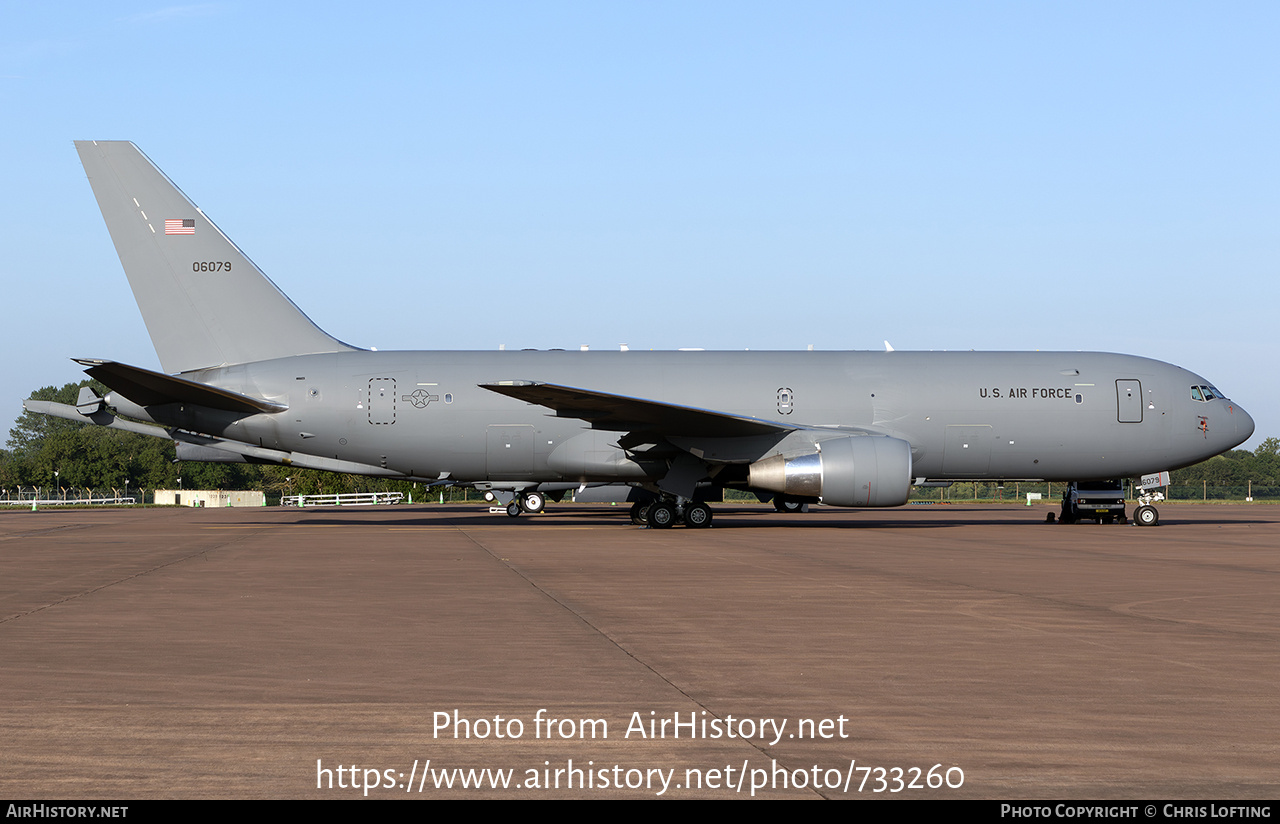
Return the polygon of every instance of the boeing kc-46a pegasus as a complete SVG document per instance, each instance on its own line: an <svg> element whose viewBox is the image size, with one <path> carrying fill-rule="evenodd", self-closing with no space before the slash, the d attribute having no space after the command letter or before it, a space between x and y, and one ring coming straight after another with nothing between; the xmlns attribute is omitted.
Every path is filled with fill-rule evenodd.
<svg viewBox="0 0 1280 824"><path fill-rule="evenodd" d="M756 491L783 509L813 502L845 507L888 507L906 504L912 483L979 479L1073 481L1129 477L1190 465L1243 443L1255 429L1251 417L1203 378L1182 368L1142 357L1089 352L916 352L368 351L339 342L316 326L131 142L84 141L75 144L164 370L157 372L108 360L78 360L112 391L103 398L84 388L76 406L28 400L29 410L175 440L180 460L264 462L371 476L470 486L498 495L512 515L541 509L546 496L585 486L622 483L648 493L632 507L632 519L654 527L711 525L713 501L727 488ZM1155 523L1156 511L1150 505L1134 513L1139 523Z"/></svg>

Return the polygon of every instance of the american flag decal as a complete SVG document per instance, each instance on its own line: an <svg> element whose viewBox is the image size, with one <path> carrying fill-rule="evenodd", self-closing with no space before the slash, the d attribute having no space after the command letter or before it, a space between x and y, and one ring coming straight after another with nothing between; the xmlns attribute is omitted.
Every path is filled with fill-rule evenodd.
<svg viewBox="0 0 1280 824"><path fill-rule="evenodd" d="M195 231L195 223L194 219L165 219L164 223L165 235L182 235L180 234L194 235Z"/></svg>

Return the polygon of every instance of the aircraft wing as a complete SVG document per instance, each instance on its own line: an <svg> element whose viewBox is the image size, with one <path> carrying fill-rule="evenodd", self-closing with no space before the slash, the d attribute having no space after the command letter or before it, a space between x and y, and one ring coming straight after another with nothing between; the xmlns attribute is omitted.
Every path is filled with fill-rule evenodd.
<svg viewBox="0 0 1280 824"><path fill-rule="evenodd" d="M536 381L503 381L495 383L479 384L482 388L520 400L552 409L558 417L577 418L587 421L596 429L615 431L653 431L669 437L716 438L748 437L766 435L783 435L806 427L722 412Z"/></svg>

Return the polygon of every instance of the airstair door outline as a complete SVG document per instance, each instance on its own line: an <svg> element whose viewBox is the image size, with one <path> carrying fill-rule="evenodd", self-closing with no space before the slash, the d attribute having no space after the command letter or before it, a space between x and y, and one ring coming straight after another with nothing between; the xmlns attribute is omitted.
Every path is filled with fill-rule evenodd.
<svg viewBox="0 0 1280 824"><path fill-rule="evenodd" d="M373 425L394 425L396 418L396 379L388 377L378 377L369 379L367 405L368 422Z"/></svg>

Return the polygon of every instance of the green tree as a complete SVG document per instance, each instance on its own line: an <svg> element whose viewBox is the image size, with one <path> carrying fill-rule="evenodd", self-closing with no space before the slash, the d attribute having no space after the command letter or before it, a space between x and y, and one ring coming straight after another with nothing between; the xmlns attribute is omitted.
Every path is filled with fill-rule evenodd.
<svg viewBox="0 0 1280 824"><path fill-rule="evenodd" d="M174 462L175 452L172 441L23 410L9 433L8 450L0 451L0 481L5 487L53 485L56 470L59 485L105 489L135 489L176 488L180 476L185 489L262 489L271 495L395 491L411 492L415 486L409 482L346 475L283 466L237 463ZM110 390L93 380L57 387L44 387L32 393L31 398L75 405L81 388L87 385L103 396Z"/></svg>
<svg viewBox="0 0 1280 824"><path fill-rule="evenodd" d="M173 446L169 441L23 410L10 431L3 475L7 485L50 486L57 479L58 485L99 488L123 488L127 479L130 486L151 488L177 476L172 464ZM87 380L59 388L44 387L32 393L31 398L75 405L81 387L89 386L102 396L109 390L95 381Z"/></svg>

